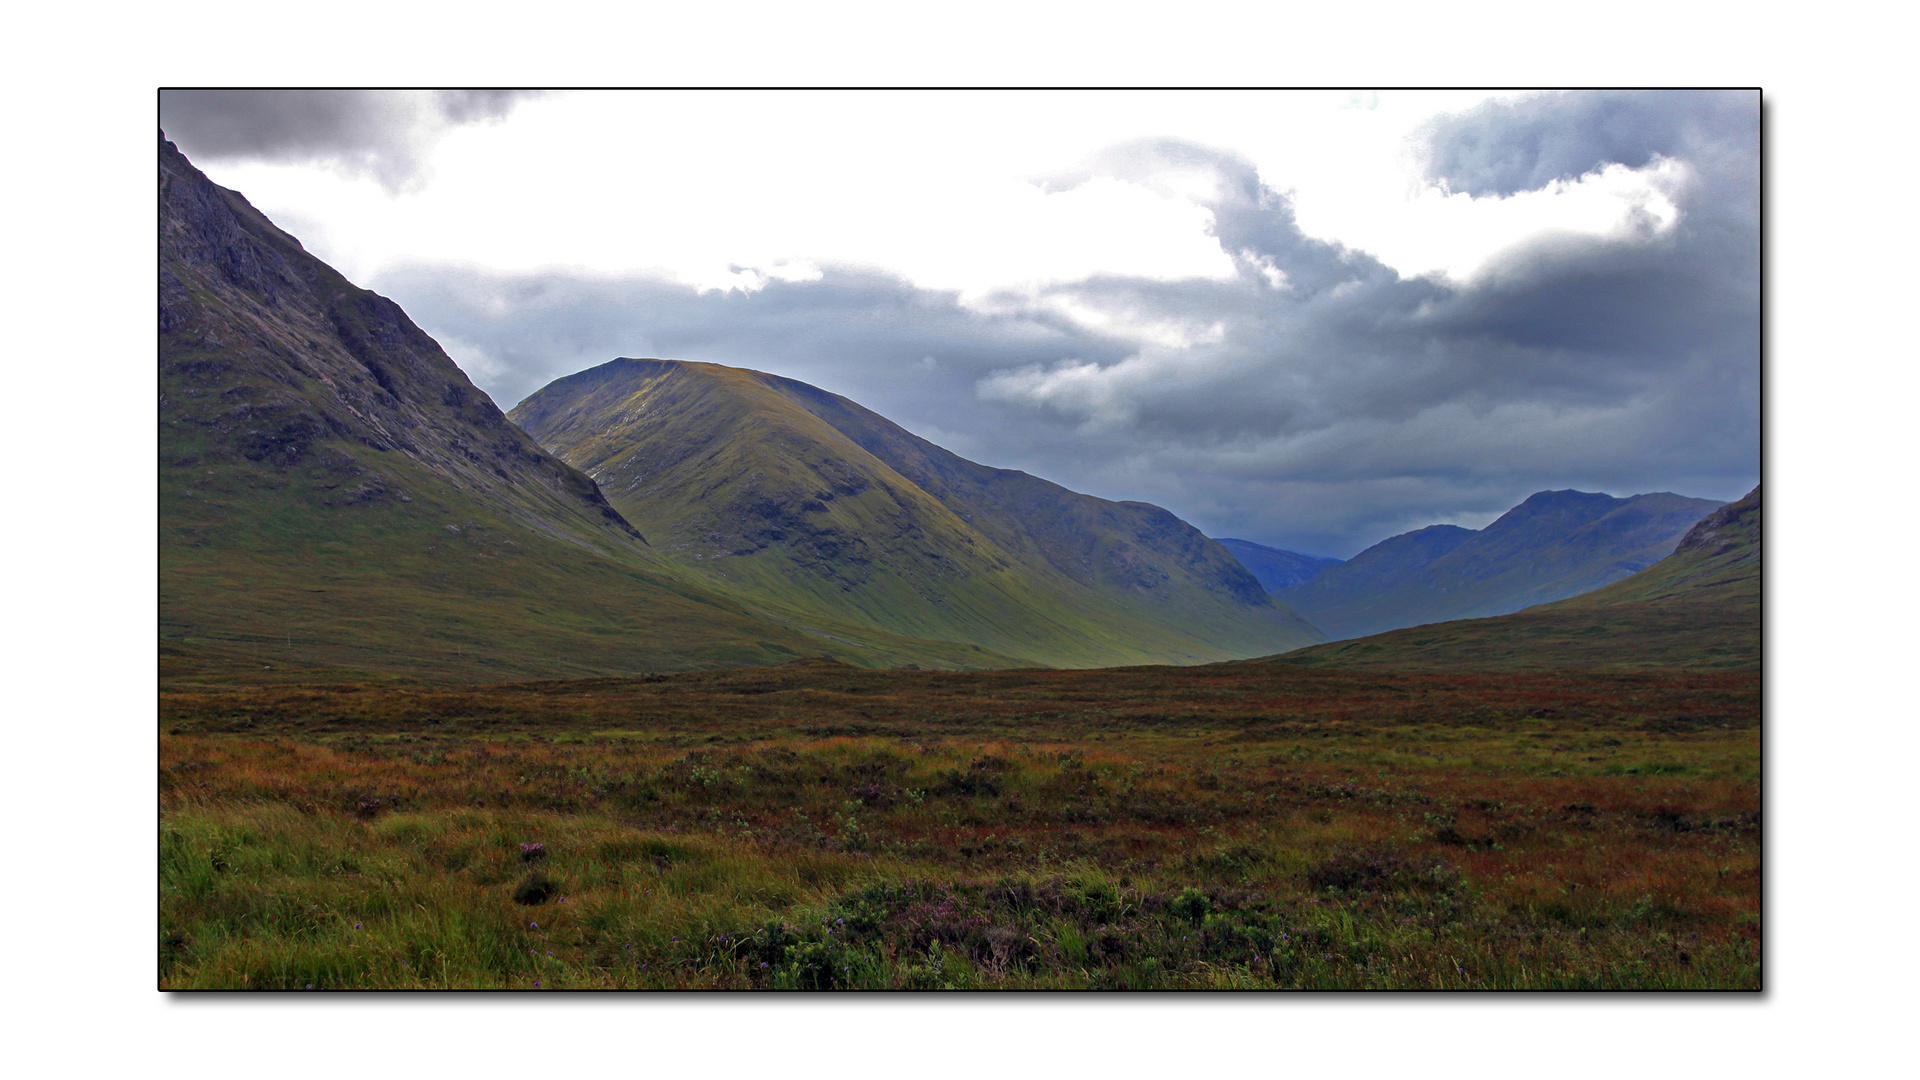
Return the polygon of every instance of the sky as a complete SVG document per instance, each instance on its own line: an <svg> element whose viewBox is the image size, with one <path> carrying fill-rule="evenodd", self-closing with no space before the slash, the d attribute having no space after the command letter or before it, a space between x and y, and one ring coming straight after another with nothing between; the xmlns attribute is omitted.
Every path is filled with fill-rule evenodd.
<svg viewBox="0 0 1920 1080"><path fill-rule="evenodd" d="M215 181L234 188L348 277L395 299L504 410L554 379L623 355L709 361L770 371L836 391L962 456L1101 496L1161 504L1208 533L1343 558L1392 534L1441 522L1480 527L1536 490L1665 491L1730 501L1759 482L1760 105L1758 92L1382 93L1322 92L504 92L204 91L162 94L162 129Z"/></svg>

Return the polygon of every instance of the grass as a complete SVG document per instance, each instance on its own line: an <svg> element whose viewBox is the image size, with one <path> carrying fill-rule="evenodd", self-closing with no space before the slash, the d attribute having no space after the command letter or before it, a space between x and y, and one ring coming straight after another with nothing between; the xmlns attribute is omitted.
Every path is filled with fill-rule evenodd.
<svg viewBox="0 0 1920 1080"><path fill-rule="evenodd" d="M415 677L468 682L529 677L536 672L575 675L771 663L828 650L860 663L963 667L1007 665L1011 659L966 645L916 641L827 620L786 618L694 586L670 564L602 538L604 553L542 535L405 461L384 463L387 481L412 492L410 499L328 505L303 487L325 481L323 468L285 474L219 453L193 430L163 431L163 451L195 463L162 475L163 527L160 540L161 634L170 650L258 656L254 671L300 667L378 669Z"/></svg>
<svg viewBox="0 0 1920 1080"><path fill-rule="evenodd" d="M1761 618L1757 600L1713 598L1670 602L1631 602L1583 607L1564 601L1507 615L1419 626L1297 650L1266 660L1273 663L1308 666L1327 665L1395 671L1582 670L1759 669L1761 662Z"/></svg>
<svg viewBox="0 0 1920 1080"><path fill-rule="evenodd" d="M879 673L816 661L772 669L464 688L365 683L176 686L162 694L159 979L166 988L1676 988L1756 989L1760 981L1758 679L1752 674L1392 676L1254 665L1088 672Z"/></svg>
<svg viewBox="0 0 1920 1080"><path fill-rule="evenodd" d="M1322 635L1273 602L1226 553L1163 510L1083 496L1023 473L992 469L956 457L848 401L790 379L712 364L621 359L555 382L515 407L510 416L552 453L595 477L614 506L645 529L658 550L722 593L919 639L969 642L1030 665L1088 667L1229 660L1323 640Z"/></svg>

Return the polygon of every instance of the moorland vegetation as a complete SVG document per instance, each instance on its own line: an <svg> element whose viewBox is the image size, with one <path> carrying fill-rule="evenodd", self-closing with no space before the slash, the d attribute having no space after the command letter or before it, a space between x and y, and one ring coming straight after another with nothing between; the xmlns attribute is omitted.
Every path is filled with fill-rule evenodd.
<svg viewBox="0 0 1920 1080"><path fill-rule="evenodd" d="M1417 675L1243 664L1099 671L886 672L815 660L766 669L464 688L348 682L250 686L178 676L162 694L159 973L164 988L1292 988L1758 988L1760 977L1760 687L1757 673Z"/></svg>

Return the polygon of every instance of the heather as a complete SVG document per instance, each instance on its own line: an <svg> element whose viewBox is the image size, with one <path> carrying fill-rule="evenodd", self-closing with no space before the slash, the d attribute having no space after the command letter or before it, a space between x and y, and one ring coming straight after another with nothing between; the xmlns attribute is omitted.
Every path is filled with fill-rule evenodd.
<svg viewBox="0 0 1920 1080"><path fill-rule="evenodd" d="M1382 675L1264 665L979 673L875 672L816 662L769 669L465 688L383 684L173 685L162 693L159 978L165 988L1106 989L1661 988L1754 989L1760 985L1759 679L1750 673Z"/></svg>

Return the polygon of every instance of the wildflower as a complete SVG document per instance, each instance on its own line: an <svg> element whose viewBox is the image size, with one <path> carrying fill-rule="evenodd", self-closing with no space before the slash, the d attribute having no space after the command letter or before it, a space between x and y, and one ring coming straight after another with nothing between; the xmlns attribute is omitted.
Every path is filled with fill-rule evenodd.
<svg viewBox="0 0 1920 1080"><path fill-rule="evenodd" d="M538 929L538 925L537 921L530 921L530 928Z"/></svg>
<svg viewBox="0 0 1920 1080"><path fill-rule="evenodd" d="M353 929L357 930L361 930L363 924L357 921Z"/></svg>
<svg viewBox="0 0 1920 1080"><path fill-rule="evenodd" d="M539 980L534 980L533 985L535 988L539 988L541 986L541 982Z"/></svg>

